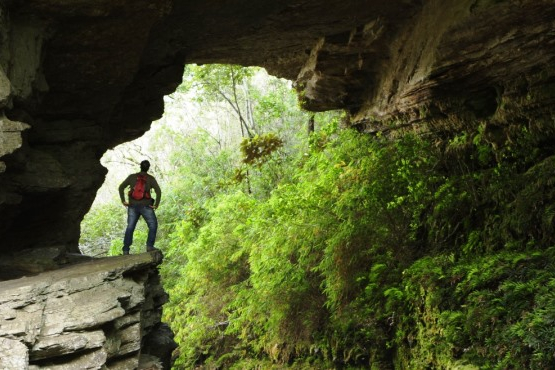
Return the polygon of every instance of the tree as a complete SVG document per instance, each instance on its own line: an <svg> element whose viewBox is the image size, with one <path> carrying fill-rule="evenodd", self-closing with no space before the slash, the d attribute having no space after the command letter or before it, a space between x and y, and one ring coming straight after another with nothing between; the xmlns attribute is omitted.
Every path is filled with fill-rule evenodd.
<svg viewBox="0 0 555 370"><path fill-rule="evenodd" d="M254 68L246 68L235 65L222 65L213 64L209 65L188 65L185 70L184 82L177 90L183 92L194 91L198 94L196 99L199 101L222 102L226 102L236 116L240 124L241 136L251 138L257 133L258 129L253 115L252 100L250 97L250 86L249 81L258 70Z"/></svg>

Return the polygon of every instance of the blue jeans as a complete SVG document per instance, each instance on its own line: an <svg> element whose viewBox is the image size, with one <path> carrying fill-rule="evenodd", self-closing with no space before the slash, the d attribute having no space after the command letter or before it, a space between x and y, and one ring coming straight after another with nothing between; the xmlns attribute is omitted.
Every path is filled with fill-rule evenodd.
<svg viewBox="0 0 555 370"><path fill-rule="evenodd" d="M149 229L146 244L147 248L154 248L154 244L156 236L158 224L154 209L149 206L135 205L128 205L128 212L127 227L125 233L123 247L123 251L128 251L133 241L133 234L140 216L142 216L146 222Z"/></svg>

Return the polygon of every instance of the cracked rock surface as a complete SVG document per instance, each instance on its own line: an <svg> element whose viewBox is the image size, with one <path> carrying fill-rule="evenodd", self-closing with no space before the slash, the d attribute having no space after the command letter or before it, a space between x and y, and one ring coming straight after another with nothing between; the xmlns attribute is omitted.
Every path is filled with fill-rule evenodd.
<svg viewBox="0 0 555 370"><path fill-rule="evenodd" d="M95 259L33 276L0 282L0 369L125 369L140 368L141 358L151 353L159 356L154 358L161 368L168 368L171 352L175 347L171 332L160 325L161 309L168 297L161 287L156 265L160 262L159 255L150 253L136 255ZM148 343L158 343L150 347Z"/></svg>

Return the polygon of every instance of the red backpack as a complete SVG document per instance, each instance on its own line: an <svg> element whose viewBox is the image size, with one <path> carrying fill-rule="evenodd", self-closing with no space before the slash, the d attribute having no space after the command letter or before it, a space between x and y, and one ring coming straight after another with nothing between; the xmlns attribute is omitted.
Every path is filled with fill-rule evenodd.
<svg viewBox="0 0 555 370"><path fill-rule="evenodd" d="M135 185L131 190L130 193L130 197L136 200L149 199L151 198L149 191L147 191L146 186L146 182L147 176L145 175L138 175L137 178Z"/></svg>

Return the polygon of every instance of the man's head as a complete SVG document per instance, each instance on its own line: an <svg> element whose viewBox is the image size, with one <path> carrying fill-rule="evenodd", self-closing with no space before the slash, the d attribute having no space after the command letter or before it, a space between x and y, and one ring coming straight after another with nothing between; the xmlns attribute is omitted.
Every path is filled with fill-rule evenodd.
<svg viewBox="0 0 555 370"><path fill-rule="evenodd" d="M140 164L141 171L143 172L147 172L149 170L150 166L150 162L147 160L143 160Z"/></svg>

